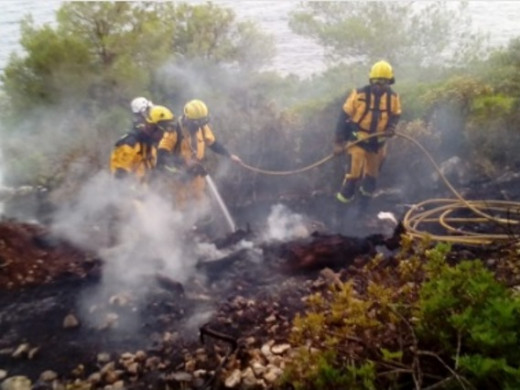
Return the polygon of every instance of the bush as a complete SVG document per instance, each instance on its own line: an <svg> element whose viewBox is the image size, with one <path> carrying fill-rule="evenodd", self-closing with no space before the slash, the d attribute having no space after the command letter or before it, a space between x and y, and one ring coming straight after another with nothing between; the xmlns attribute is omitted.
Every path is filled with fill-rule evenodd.
<svg viewBox="0 0 520 390"><path fill-rule="evenodd" d="M513 295L509 289L495 279L494 275L479 261L463 261L454 266L448 265L445 260L451 249L449 245L439 245L429 250L426 243L418 248L403 240L405 249L398 255L399 265L394 268L385 267L377 257L346 281L309 297L307 312L295 318L291 341L298 351L289 365L283 382L298 389L333 388L369 389L374 388L420 388L431 386L442 389L457 388L519 388L520 381L518 341L520 336L520 298Z"/></svg>

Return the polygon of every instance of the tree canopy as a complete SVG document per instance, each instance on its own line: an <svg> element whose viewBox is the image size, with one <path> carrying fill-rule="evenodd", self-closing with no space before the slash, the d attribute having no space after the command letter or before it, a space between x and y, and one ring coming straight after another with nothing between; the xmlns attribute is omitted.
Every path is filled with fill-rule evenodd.
<svg viewBox="0 0 520 390"><path fill-rule="evenodd" d="M465 13L466 3L432 2L371 2L306 2L291 16L290 27L297 33L314 39L324 47L330 61L345 61L349 63L370 63L383 58L400 67L408 65L420 66L445 65L459 65L470 56L477 57L482 54L484 37L472 30L470 17Z"/></svg>
<svg viewBox="0 0 520 390"><path fill-rule="evenodd" d="M234 13L230 9L220 8L210 3L194 6L182 3L152 2L65 2L57 13L57 28L52 28L49 24L38 28L28 16L21 25L21 44L25 52L23 56L13 55L6 67L2 79L6 93L15 111L71 99L91 102L103 106L130 100L133 96L153 90L157 83L155 71L166 61L179 64L192 61L213 66L216 64L256 69L270 59L274 50L271 40L259 33L253 24L236 22Z"/></svg>

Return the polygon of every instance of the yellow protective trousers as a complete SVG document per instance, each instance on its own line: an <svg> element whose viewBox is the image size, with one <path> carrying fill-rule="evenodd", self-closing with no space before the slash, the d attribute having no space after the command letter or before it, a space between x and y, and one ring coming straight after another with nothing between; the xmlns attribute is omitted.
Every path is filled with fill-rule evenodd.
<svg viewBox="0 0 520 390"><path fill-rule="evenodd" d="M350 159L350 166L349 170L346 174L340 192L343 197L350 200L354 196L358 182L362 179L362 186L361 190L364 196L371 196L373 191L375 190L375 182L378 176L382 164L386 156L386 145L382 145L376 152L371 152L357 145L353 145L347 148L347 154Z"/></svg>
<svg viewBox="0 0 520 390"><path fill-rule="evenodd" d="M188 181L172 179L168 180L169 193L172 195L172 200L174 205L177 210L184 211L189 209L206 200L205 189L205 179L201 176L197 176Z"/></svg>

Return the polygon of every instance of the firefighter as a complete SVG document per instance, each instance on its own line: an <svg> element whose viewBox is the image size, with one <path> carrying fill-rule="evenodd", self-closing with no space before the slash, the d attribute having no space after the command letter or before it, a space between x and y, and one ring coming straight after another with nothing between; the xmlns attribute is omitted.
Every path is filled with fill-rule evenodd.
<svg viewBox="0 0 520 390"><path fill-rule="evenodd" d="M366 208L376 188L376 181L383 161L386 155L386 145L387 135L393 134L401 114L401 105L399 96L390 87L395 81L391 65L385 61L378 61L372 67L369 74L369 85L353 90L344 103L335 131L334 154L338 155L344 153L346 144L346 153L350 161L349 171L345 175L342 185L336 196L337 200L344 204L348 204L354 199L357 191L360 197L362 211ZM374 133L381 133L381 136L366 138ZM350 147L353 142L358 140L362 141Z"/></svg>
<svg viewBox="0 0 520 390"><path fill-rule="evenodd" d="M130 104L133 115L133 119L132 124L135 129L145 126L147 117L151 108L153 107L153 103L149 100L144 97L137 97L132 100Z"/></svg>
<svg viewBox="0 0 520 390"><path fill-rule="evenodd" d="M158 147L158 165L160 170L172 173L177 183L173 189L176 206L182 209L186 208L188 200L198 202L204 199L205 179L206 171L202 164L205 156L206 146L216 153L229 158L236 163L242 162L239 157L229 152L216 138L209 124L209 110L203 101L195 99L186 103L183 109L183 114L176 123L175 131L166 133Z"/></svg>
<svg viewBox="0 0 520 390"><path fill-rule="evenodd" d="M174 116L171 110L164 106L156 105L150 108L147 116L141 126L133 126L132 130L117 141L111 155L110 164L110 170L113 176L117 178L122 178L131 176L139 182L144 183L149 180L152 172L156 166L157 160L157 143L162 139L164 132L172 130L174 125Z"/></svg>

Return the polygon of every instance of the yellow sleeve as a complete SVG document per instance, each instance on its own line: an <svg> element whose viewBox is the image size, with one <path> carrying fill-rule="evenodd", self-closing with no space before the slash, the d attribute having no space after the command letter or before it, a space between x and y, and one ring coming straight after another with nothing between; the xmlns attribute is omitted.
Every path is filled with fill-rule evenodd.
<svg viewBox="0 0 520 390"><path fill-rule="evenodd" d="M402 111L401 105L400 98L398 94L395 94L394 97L392 107L392 114L395 115L401 115Z"/></svg>
<svg viewBox="0 0 520 390"><path fill-rule="evenodd" d="M357 99L357 91L358 90L354 89L349 96L345 102L343 106L343 110L352 118L354 115L356 110L355 107L355 103Z"/></svg>
<svg viewBox="0 0 520 390"><path fill-rule="evenodd" d="M216 141L216 139L212 130L210 126L208 125L204 125L202 129L203 138L206 145L210 146L211 145Z"/></svg>
<svg viewBox="0 0 520 390"><path fill-rule="evenodd" d="M159 149L168 150L166 151L172 152L174 149L176 145L177 141L177 132L175 131L173 132L166 132L159 143L158 148Z"/></svg>

